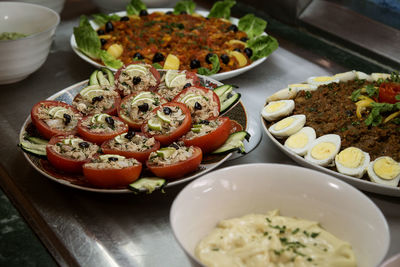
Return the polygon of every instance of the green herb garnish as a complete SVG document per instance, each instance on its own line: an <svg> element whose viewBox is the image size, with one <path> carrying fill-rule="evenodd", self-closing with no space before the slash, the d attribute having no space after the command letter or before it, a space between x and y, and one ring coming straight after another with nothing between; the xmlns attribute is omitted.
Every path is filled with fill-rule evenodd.
<svg viewBox="0 0 400 267"><path fill-rule="evenodd" d="M231 9L236 3L236 1L232 0L226 0L222 1L219 1L215 2L210 11L208 18L222 18L229 19L230 17Z"/></svg>
<svg viewBox="0 0 400 267"><path fill-rule="evenodd" d="M147 9L146 5L140 0L131 0L129 4L126 7L127 15L139 15L140 13L140 11L145 10Z"/></svg>
<svg viewBox="0 0 400 267"><path fill-rule="evenodd" d="M351 100L354 102L358 101L359 96L360 98L361 93L361 89L356 89L358 90L353 91L351 96Z"/></svg>
<svg viewBox="0 0 400 267"><path fill-rule="evenodd" d="M176 14L180 14L181 12L185 12L188 14L192 14L194 11L196 6L194 2L190 0L181 0L175 5L173 13Z"/></svg>
<svg viewBox="0 0 400 267"><path fill-rule="evenodd" d="M379 96L377 95L379 95L379 89L374 87L372 84L370 84L366 86L366 91L369 97Z"/></svg>
<svg viewBox="0 0 400 267"><path fill-rule="evenodd" d="M311 92L310 91L306 91L305 93L305 97L306 99L310 99L312 96Z"/></svg>
<svg viewBox="0 0 400 267"><path fill-rule="evenodd" d="M198 68L197 73L201 75L210 75L214 74L218 72L220 68L220 64L218 56L215 53L211 58L210 56L210 61L212 64L212 69L210 70L206 68L202 67Z"/></svg>

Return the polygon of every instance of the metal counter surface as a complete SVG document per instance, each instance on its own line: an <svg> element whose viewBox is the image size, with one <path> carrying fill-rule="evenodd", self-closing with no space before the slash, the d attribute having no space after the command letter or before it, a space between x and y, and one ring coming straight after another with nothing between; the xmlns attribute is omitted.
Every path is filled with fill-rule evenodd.
<svg viewBox="0 0 400 267"><path fill-rule="evenodd" d="M169 211L173 200L184 185L167 188L165 194L158 192L151 195L117 194L100 194L81 191L60 185L39 174L26 162L24 157L16 146L20 128L35 103L68 86L88 78L94 68L77 57L69 46L69 38L78 19L62 21L57 31L56 38L47 61L39 70L24 81L11 85L0 86L1 91L0 106L0 134L3 144L0 148L0 183L2 187L60 265L105 266L189 266L189 261L174 239L169 223ZM290 83L301 82L310 76L339 73L347 69L284 40L280 40L280 48L261 65L255 69L225 82L238 85L244 104L248 110L250 118L259 121L259 113L267 96ZM368 193L367 195L380 207L389 222L391 234L391 245L387 258L400 251L400 199L380 196ZM238 159L225 163L221 167L247 163L266 162L289 164L296 164L278 150L264 133L263 138L259 146L252 152Z"/></svg>

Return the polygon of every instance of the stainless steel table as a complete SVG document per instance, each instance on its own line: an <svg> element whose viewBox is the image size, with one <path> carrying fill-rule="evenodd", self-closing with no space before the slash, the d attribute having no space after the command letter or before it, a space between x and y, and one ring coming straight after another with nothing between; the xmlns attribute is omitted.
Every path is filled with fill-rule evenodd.
<svg viewBox="0 0 400 267"><path fill-rule="evenodd" d="M89 193L66 187L49 180L35 171L25 160L22 154L16 147L19 131L33 104L68 86L87 78L94 68L81 60L73 53L69 45L69 40L73 26L77 25L78 17L70 20L64 20L59 27L49 57L43 67L24 81L12 85L0 86L2 96L0 100L0 135L2 142L0 149L0 185L40 238L60 265L105 266L189 266L189 261L174 239L169 223L169 210L173 200L184 185L168 188L164 194L140 195L126 194L120 195ZM280 48L256 69L225 82L241 86L239 91L252 119L259 121L259 113L267 96L291 83L304 81L308 76L330 74L346 71L346 67L340 66L329 60L281 39ZM389 222L391 234L391 244L388 257L400 251L400 199L366 193L381 209ZM232 165L259 162L270 162L288 164L296 164L278 150L264 133L260 144L255 150L241 158L223 164L221 168Z"/></svg>

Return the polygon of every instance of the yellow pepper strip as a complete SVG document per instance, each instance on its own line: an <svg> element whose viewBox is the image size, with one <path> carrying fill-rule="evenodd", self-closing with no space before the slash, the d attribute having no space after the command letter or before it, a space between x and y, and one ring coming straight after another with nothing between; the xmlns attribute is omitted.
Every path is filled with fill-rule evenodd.
<svg viewBox="0 0 400 267"><path fill-rule="evenodd" d="M396 111L398 112L395 112L390 115L386 118L385 118L383 122L386 123L398 116L400 115L400 111Z"/></svg>
<svg viewBox="0 0 400 267"><path fill-rule="evenodd" d="M371 104L375 102L375 101L368 97L364 96L362 96L363 97L361 101L356 102L356 114L358 118L362 118L362 113L367 107L371 106ZM361 99L361 95L360 97Z"/></svg>
<svg viewBox="0 0 400 267"><path fill-rule="evenodd" d="M107 40L111 38L111 35L99 35L100 40L101 39L103 39Z"/></svg>

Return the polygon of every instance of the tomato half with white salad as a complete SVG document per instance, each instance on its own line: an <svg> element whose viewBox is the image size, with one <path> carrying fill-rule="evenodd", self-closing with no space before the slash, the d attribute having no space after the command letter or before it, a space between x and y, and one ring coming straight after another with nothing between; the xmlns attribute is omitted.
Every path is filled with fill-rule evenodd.
<svg viewBox="0 0 400 267"><path fill-rule="evenodd" d="M99 113L103 113L111 115L117 115L117 107L121 103L121 98L118 92L114 90L113 86L108 86L97 84L94 85L89 85L82 89L75 97L72 103L73 106L84 115L90 115Z"/></svg>
<svg viewBox="0 0 400 267"><path fill-rule="evenodd" d="M162 146L168 145L177 140L186 133L190 130L192 121L190 111L187 106L181 103L170 102L160 106L152 112L147 121L143 124L141 128L142 132L149 136L153 137L160 142Z"/></svg>
<svg viewBox="0 0 400 267"><path fill-rule="evenodd" d="M162 148L159 150L151 153L148 160L146 161L146 165L152 173L154 173L156 176L168 179L173 179L180 178L184 176L197 170L201 163L202 157L202 150L198 147L192 146L188 147L174 142L171 146Z"/></svg>
<svg viewBox="0 0 400 267"><path fill-rule="evenodd" d="M137 92L125 97L121 103L118 107L118 116L132 128L136 130L140 130L141 125L146 121L153 110L168 101L162 97L157 93L149 91L143 91L141 92Z"/></svg>
<svg viewBox="0 0 400 267"><path fill-rule="evenodd" d="M198 86L193 86L185 89L179 95L175 97L173 101L183 103L189 107L193 121L197 123L202 120L211 120L219 116L220 110L220 104L219 97L211 90L207 88Z"/></svg>
<svg viewBox="0 0 400 267"><path fill-rule="evenodd" d="M158 89L158 93L169 101L173 99L180 93L185 89L192 86L200 86L200 81L195 72L173 70L169 70L162 76L161 81L165 83L161 83Z"/></svg>
<svg viewBox="0 0 400 267"><path fill-rule="evenodd" d="M191 130L187 134L182 137L182 140L186 146L196 146L202 149L203 154L209 153L215 150L223 145L228 138L230 134L231 128L231 120L227 117L219 117L213 120L203 120L196 124L192 125Z"/></svg>
<svg viewBox="0 0 400 267"><path fill-rule="evenodd" d="M88 162L83 165L83 173L87 181L91 184L97 187L106 188L114 188L125 187L139 178L142 168L142 164L134 158L127 158L123 156L119 155L114 155L111 154L107 155L102 155L93 158Z"/></svg>
<svg viewBox="0 0 400 267"><path fill-rule="evenodd" d="M101 144L105 141L115 137L116 136L128 131L128 125L117 117L102 113L84 117L80 120L78 124L78 134L87 140L93 142L97 144Z"/></svg>
<svg viewBox="0 0 400 267"><path fill-rule="evenodd" d="M101 146L103 153L108 154L115 154L127 157L128 158L134 158L139 161L143 163L147 160L151 152L157 151L160 147L160 143L153 137L149 137L144 134L140 132L129 131L126 133L124 133L104 142Z"/></svg>
<svg viewBox="0 0 400 267"><path fill-rule="evenodd" d="M67 135L72 134L76 134L77 130L78 121L83 117L75 108L68 104L63 102L50 100L41 101L34 105L31 111L31 116L32 122L39 132L44 138L49 139L53 136L62 134Z"/></svg>
<svg viewBox="0 0 400 267"><path fill-rule="evenodd" d="M46 146L47 159L56 169L70 173L81 173L83 164L87 162L98 153L99 147L97 145L82 139L82 138L72 135L61 135L52 137Z"/></svg>
<svg viewBox="0 0 400 267"><path fill-rule="evenodd" d="M152 65L140 63L134 63L129 65L121 67L115 74L115 79L116 89L123 97L131 94L136 92L145 91L154 91L157 89L160 82L160 74Z"/></svg>

